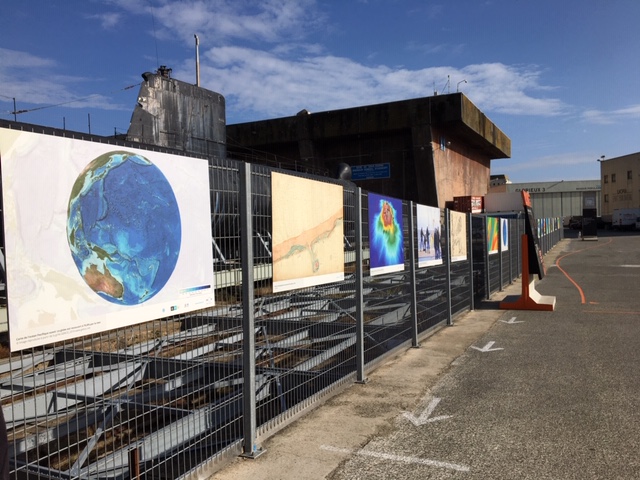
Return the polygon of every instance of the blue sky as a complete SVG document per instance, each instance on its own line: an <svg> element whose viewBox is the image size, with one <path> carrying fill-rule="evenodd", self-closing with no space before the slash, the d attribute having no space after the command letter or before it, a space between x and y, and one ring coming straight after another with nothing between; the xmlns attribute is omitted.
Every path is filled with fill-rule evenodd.
<svg viewBox="0 0 640 480"><path fill-rule="evenodd" d="M446 2L407 0L253 0L5 0L0 18L0 118L13 119L15 97L19 121L88 132L104 135L127 131L143 72L165 65L173 69L172 77L195 84L195 33L200 37L201 85L225 96L228 124L293 115L304 108L316 112L426 96L462 90L512 140L512 159L492 161L492 173L505 173L515 182L599 179L599 156L610 158L640 151L640 27L640 2L636 0L450 0Z"/></svg>

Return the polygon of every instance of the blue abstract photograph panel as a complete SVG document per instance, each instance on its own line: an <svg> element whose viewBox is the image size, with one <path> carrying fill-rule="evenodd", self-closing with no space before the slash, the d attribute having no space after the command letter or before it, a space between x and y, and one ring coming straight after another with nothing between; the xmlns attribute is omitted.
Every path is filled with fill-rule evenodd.
<svg viewBox="0 0 640 480"><path fill-rule="evenodd" d="M370 248L370 275L377 275L404 270L404 240L403 233L402 204L401 200L372 193L368 193L368 213Z"/></svg>

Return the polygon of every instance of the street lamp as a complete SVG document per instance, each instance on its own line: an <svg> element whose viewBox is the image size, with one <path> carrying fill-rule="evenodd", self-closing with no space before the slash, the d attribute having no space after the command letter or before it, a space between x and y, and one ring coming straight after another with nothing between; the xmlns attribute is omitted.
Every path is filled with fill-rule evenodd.
<svg viewBox="0 0 640 480"><path fill-rule="evenodd" d="M466 83L464 84L468 83L467 80L463 80L457 83L457 87L456 91L459 92L459 85L462 83Z"/></svg>

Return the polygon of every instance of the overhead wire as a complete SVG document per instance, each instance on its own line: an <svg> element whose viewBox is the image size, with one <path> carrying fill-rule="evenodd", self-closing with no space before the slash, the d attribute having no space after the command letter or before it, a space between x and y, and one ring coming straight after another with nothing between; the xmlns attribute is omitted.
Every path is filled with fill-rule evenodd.
<svg viewBox="0 0 640 480"><path fill-rule="evenodd" d="M92 94L88 96L67 101L54 104L46 105L27 109L23 109L5 112L14 115L37 111L45 109L58 107L70 104L87 100L93 97L100 96L106 94ZM124 87L120 89L114 90L107 93L106 95L108 95L131 89L139 86L144 82L140 82L135 84ZM11 99L14 97L7 97L3 95L0 95L5 98L9 98Z"/></svg>
<svg viewBox="0 0 640 480"><path fill-rule="evenodd" d="M102 95L104 94L93 94L89 96L63 102L26 109L16 110L14 105L14 110L4 111L1 113L14 115L32 112L50 108L58 107L86 100L96 96ZM154 8L151 0L148 0L151 16L157 66L159 69L159 57L157 37L155 21ZM142 82L113 91L106 93L111 94L130 89L140 85L144 82ZM0 97L15 101L17 97L11 97L0 94Z"/></svg>

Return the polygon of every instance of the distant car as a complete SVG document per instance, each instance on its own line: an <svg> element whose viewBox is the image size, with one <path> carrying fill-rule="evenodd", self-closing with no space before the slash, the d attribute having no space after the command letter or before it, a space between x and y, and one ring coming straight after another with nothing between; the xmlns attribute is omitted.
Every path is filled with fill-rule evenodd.
<svg viewBox="0 0 640 480"><path fill-rule="evenodd" d="M580 220L576 220L572 219L569 224L569 227L570 229L579 230L582 228L582 221Z"/></svg>

